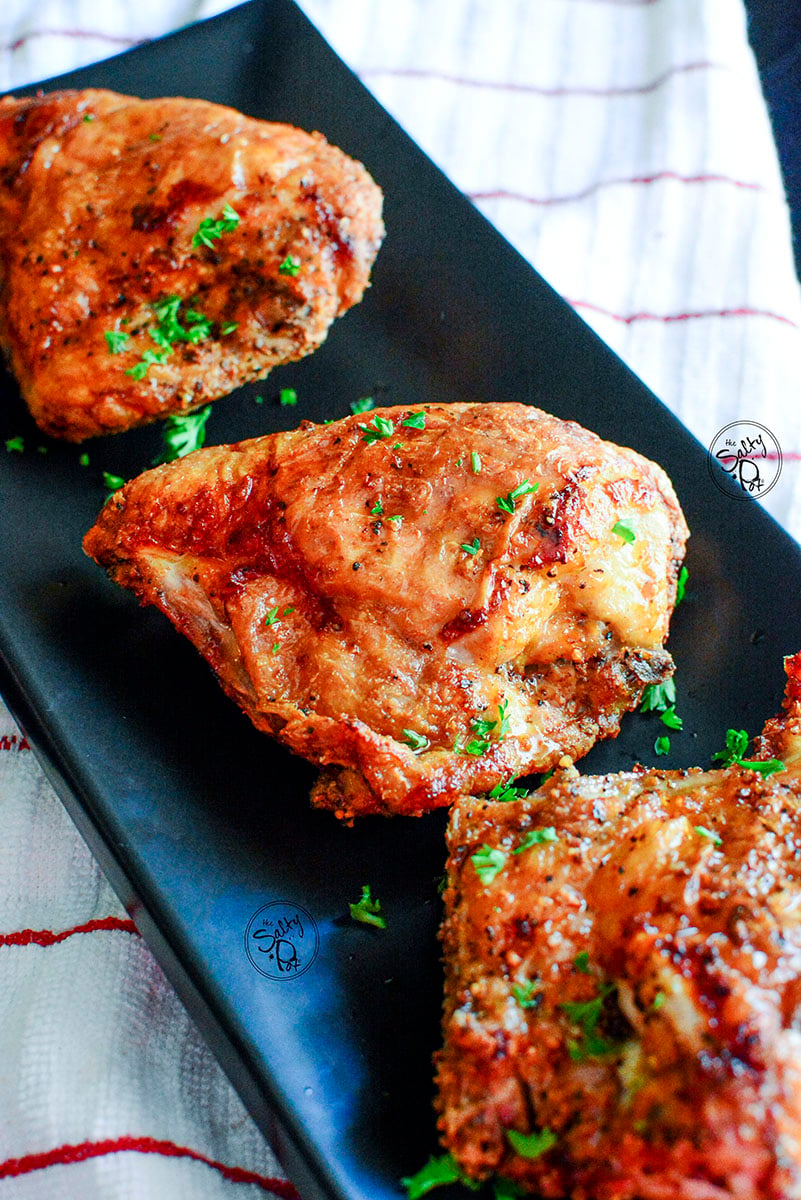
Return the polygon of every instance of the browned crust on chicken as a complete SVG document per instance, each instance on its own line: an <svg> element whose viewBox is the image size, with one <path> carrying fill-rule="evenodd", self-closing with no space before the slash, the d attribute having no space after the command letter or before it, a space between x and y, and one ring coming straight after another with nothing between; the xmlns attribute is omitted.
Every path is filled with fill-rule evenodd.
<svg viewBox="0 0 801 1200"><path fill-rule="evenodd" d="M520 772L549 769L564 752L581 756L597 738L616 735L621 714L636 705L645 686L670 674L672 662L663 649L687 530L666 474L645 459L536 409L516 404L424 405L425 428L409 427L410 409L399 408L206 450L140 476L109 501L84 546L120 583L163 610L206 656L226 689L260 727L326 770L312 799L345 817L372 812L417 814ZM370 442L363 430L389 421L392 435ZM527 480L533 488L513 498L511 514L497 504ZM633 542L614 531L619 521L632 530Z"/></svg>
<svg viewBox="0 0 801 1200"><path fill-rule="evenodd" d="M437 1060L442 1140L468 1175L480 1179L497 1172L542 1197L582 1200L757 1200L789 1200L801 1196L801 796L800 655L788 661L787 712L767 725L760 757L781 748L789 767L767 778L738 766L716 771L645 771L584 779L569 767L529 798L504 804L463 798L451 812L444 940L446 971L444 1049ZM514 1134L549 1130L554 1146L528 1159L513 1147ZM482 884L473 856L486 847L506 855L494 879ZM556 838L521 850L527 834L545 828Z"/></svg>
<svg viewBox="0 0 801 1200"><path fill-rule="evenodd" d="M74 441L135 426L175 412L191 410L314 350L324 339L332 321L361 299L382 237L381 193L364 168L317 134L254 119L207 101L178 98L143 100L106 91L75 91L0 101L0 339L36 421L48 433ZM149 332L159 327L155 305L178 296L185 329L188 311L200 313L212 325L201 341L178 341L163 363L152 363L141 380L127 374L147 353L162 353ZM240 222L207 245L192 244L202 220L219 220L229 204ZM104 333L128 334L124 349L112 354ZM279 270L289 256L298 267L295 275Z"/></svg>

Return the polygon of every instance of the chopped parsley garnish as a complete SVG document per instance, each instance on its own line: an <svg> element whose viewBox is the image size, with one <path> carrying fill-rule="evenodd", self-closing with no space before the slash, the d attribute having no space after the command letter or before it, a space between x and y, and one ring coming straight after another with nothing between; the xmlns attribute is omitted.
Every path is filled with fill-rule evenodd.
<svg viewBox="0 0 801 1200"><path fill-rule="evenodd" d="M475 537L472 543L468 544L466 543L460 544L460 548L468 555L473 556L477 554L481 547L480 541L478 537Z"/></svg>
<svg viewBox="0 0 801 1200"><path fill-rule="evenodd" d="M496 736L498 740L502 739L508 731L510 719L508 715L509 701L505 700L499 703L498 712L499 723Z"/></svg>
<svg viewBox="0 0 801 1200"><path fill-rule="evenodd" d="M600 1036L596 1030L601 1017L605 1000L616 989L613 983L600 984L599 994L591 1001L575 1003L564 1003L560 1005L571 1022L580 1028L580 1039L569 1039L567 1045L569 1054L573 1061L581 1062L590 1057L598 1057L615 1052L618 1048L616 1044Z"/></svg>
<svg viewBox="0 0 801 1200"><path fill-rule="evenodd" d="M482 466L482 461L479 454L475 451L471 451L471 467L473 474L477 475L481 472Z"/></svg>
<svg viewBox="0 0 801 1200"><path fill-rule="evenodd" d="M722 845L722 838L714 831L700 825L698 825L693 827L699 835L713 842L716 847Z"/></svg>
<svg viewBox="0 0 801 1200"><path fill-rule="evenodd" d="M290 615L295 612L294 606L287 606L283 611L282 616L286 617L286 616Z"/></svg>
<svg viewBox="0 0 801 1200"><path fill-rule="evenodd" d="M612 532L618 536L625 542L631 544L636 540L636 535L630 527L621 521L617 521L612 528Z"/></svg>
<svg viewBox="0 0 801 1200"><path fill-rule="evenodd" d="M583 974L589 974L589 953L585 950L576 955L573 961L573 964L577 971Z"/></svg>
<svg viewBox="0 0 801 1200"><path fill-rule="evenodd" d="M264 626L270 627L278 621L278 616L279 610L278 606L275 606L264 616Z"/></svg>
<svg viewBox="0 0 801 1200"><path fill-rule="evenodd" d="M670 706L675 705L676 697L674 678L670 677L660 683L650 684L644 690L640 708L641 712L655 711L660 713L666 711Z"/></svg>
<svg viewBox="0 0 801 1200"><path fill-rule="evenodd" d="M162 135L155 133L151 133L148 135L150 142L160 142L162 139Z"/></svg>
<svg viewBox="0 0 801 1200"><path fill-rule="evenodd" d="M523 496L534 493L538 490L539 484L535 483L531 484L528 479L525 479L508 493L506 497L496 497L496 505L502 511L510 514L514 513L515 509L516 501Z"/></svg>
<svg viewBox="0 0 801 1200"><path fill-rule="evenodd" d="M80 466L84 467L88 467L90 463L90 457L87 451L80 454L78 461Z"/></svg>
<svg viewBox="0 0 801 1200"><path fill-rule="evenodd" d="M220 327L220 336L226 336L235 331L239 326L239 322L229 322Z"/></svg>
<svg viewBox="0 0 801 1200"><path fill-rule="evenodd" d="M674 607L677 607L685 597L686 587L689 576L687 568L683 565L680 570L677 582L676 597Z"/></svg>
<svg viewBox="0 0 801 1200"><path fill-rule="evenodd" d="M470 856L482 884L486 885L491 883L504 867L506 862L506 854L498 848L493 848L484 842L481 849Z"/></svg>
<svg viewBox="0 0 801 1200"><path fill-rule="evenodd" d="M17 435L6 440L5 444L7 452L11 452L22 453L24 450L24 439L22 435Z"/></svg>
<svg viewBox="0 0 801 1200"><path fill-rule="evenodd" d="M154 465L172 462L203 446L205 439L205 426L211 411L211 405L207 405L203 408L191 413L170 415L165 421L162 430L164 448L160 457L155 460Z"/></svg>
<svg viewBox="0 0 801 1200"><path fill-rule="evenodd" d="M148 332L153 342L161 349L157 351L145 350L140 360L124 372L138 381L144 378L150 366L156 364L163 364L173 351L174 343L185 342L195 345L209 337L212 330L212 322L201 313L193 309L188 309L183 313L179 312L183 301L176 294L155 302L152 306L158 322L156 326L149 327ZM180 323L182 317L186 324Z"/></svg>
<svg viewBox="0 0 801 1200"><path fill-rule="evenodd" d="M383 515L383 510L382 501L380 497L376 502L374 506L369 510L371 515L379 516Z"/></svg>
<svg viewBox="0 0 801 1200"><path fill-rule="evenodd" d="M280 646L280 642L274 642L271 649L271 654L275 655L279 652Z"/></svg>
<svg viewBox="0 0 801 1200"><path fill-rule="evenodd" d="M657 756L663 756L668 754L670 750L670 738L666 735L662 735L655 740L654 747L654 751Z"/></svg>
<svg viewBox="0 0 801 1200"><path fill-rule="evenodd" d="M279 402L281 406L294 406L298 403L298 398L296 390L292 388L282 388L279 393Z"/></svg>
<svg viewBox="0 0 801 1200"><path fill-rule="evenodd" d="M423 410L418 412L409 414L401 423L402 426L421 430L425 428L425 414Z"/></svg>
<svg viewBox="0 0 801 1200"><path fill-rule="evenodd" d="M376 414L371 424L361 425L358 428L362 431L363 435L361 440L366 442L371 445L378 441L390 438L394 433L394 425L392 420Z"/></svg>
<svg viewBox="0 0 801 1200"><path fill-rule="evenodd" d="M540 1130L535 1130L528 1134L524 1134L514 1130L507 1130L507 1138L512 1147L520 1157L528 1159L536 1159L555 1146L559 1138L547 1127Z"/></svg>
<svg viewBox="0 0 801 1200"><path fill-rule="evenodd" d="M469 755L478 757L484 755L489 750L491 743L487 740L482 738L480 739L472 739L464 746L464 752Z"/></svg>
<svg viewBox="0 0 801 1200"><path fill-rule="evenodd" d="M299 274L301 267L300 259L294 257L290 254L288 254L278 268L279 274L295 277Z"/></svg>
<svg viewBox="0 0 801 1200"><path fill-rule="evenodd" d="M123 352L127 347L130 336L126 331L109 330L104 333L110 354L118 354Z"/></svg>
<svg viewBox="0 0 801 1200"><path fill-rule="evenodd" d="M121 477L107 471L102 471L102 477L104 485L108 490L111 495L122 488L126 481Z"/></svg>
<svg viewBox="0 0 801 1200"><path fill-rule="evenodd" d="M513 854L519 854L535 846L556 842L559 840L556 832L555 827L544 827L528 831L519 845L513 852Z"/></svg>
<svg viewBox="0 0 801 1200"><path fill-rule="evenodd" d="M451 1154L447 1153L437 1157L432 1156L429 1160L414 1176L401 1178L401 1185L407 1189L408 1200L418 1200L432 1190L450 1184L460 1182L476 1192L481 1184L464 1176Z"/></svg>
<svg viewBox="0 0 801 1200"><path fill-rule="evenodd" d="M774 758L762 761L756 760L747 760L743 757L747 750L749 741L749 737L746 731L729 729L726 734L726 749L716 753L712 756L712 761L720 761L723 767L735 765L745 769L756 771L765 777L785 769L784 763L780 760Z"/></svg>
<svg viewBox="0 0 801 1200"><path fill-rule="evenodd" d="M254 399L256 404L260 405L265 402L265 398L261 395L256 395Z"/></svg>
<svg viewBox="0 0 801 1200"><path fill-rule="evenodd" d="M355 415L359 415L371 410L374 406L374 401L372 397L362 397L350 403L351 412Z"/></svg>
<svg viewBox="0 0 801 1200"><path fill-rule="evenodd" d="M465 753L475 756L481 756L489 750L491 743L489 736L497 727L496 739L500 740L508 731L509 718L508 713L509 700L499 702L498 711L498 718L494 720L489 720L485 718L474 718L471 722L471 729L480 736L468 742L464 748ZM455 745L454 750L458 750Z"/></svg>
<svg viewBox="0 0 801 1200"><path fill-rule="evenodd" d="M420 752L427 749L430 744L428 738L412 730L403 728L402 732L404 736L403 740L414 752Z"/></svg>
<svg viewBox="0 0 801 1200"><path fill-rule="evenodd" d="M349 904L350 914L353 920L382 929L386 928L386 920L383 915L380 901L372 899L370 885L363 885L362 894L358 902Z"/></svg>
<svg viewBox="0 0 801 1200"><path fill-rule="evenodd" d="M92 122L95 118L94 114L86 113L83 117L83 122L86 123Z"/></svg>
<svg viewBox="0 0 801 1200"><path fill-rule="evenodd" d="M489 799L502 803L512 802L524 798L529 794L527 790L523 788L514 786L514 778L505 783L497 783L487 795Z"/></svg>
<svg viewBox="0 0 801 1200"><path fill-rule="evenodd" d="M675 706L672 705L660 713L660 719L668 728L679 731L683 728L683 719L677 715L675 711Z"/></svg>
<svg viewBox="0 0 801 1200"><path fill-rule="evenodd" d="M403 516L399 514L395 514L386 516L386 520L394 523L399 524L403 521Z"/></svg>
<svg viewBox="0 0 801 1200"><path fill-rule="evenodd" d="M230 204L226 204L222 211L221 217L217 219L209 218L203 219L193 237L192 245L213 248L213 243L225 233L234 231L238 226L240 218Z"/></svg>
<svg viewBox="0 0 801 1200"><path fill-rule="evenodd" d="M654 997L651 1007L653 1011L658 1011L665 1006L667 998L663 991L658 991Z"/></svg>
<svg viewBox="0 0 801 1200"><path fill-rule="evenodd" d="M541 993L537 980L528 980L520 985L514 985L511 990L514 998L522 1009L531 1009L539 1006Z"/></svg>

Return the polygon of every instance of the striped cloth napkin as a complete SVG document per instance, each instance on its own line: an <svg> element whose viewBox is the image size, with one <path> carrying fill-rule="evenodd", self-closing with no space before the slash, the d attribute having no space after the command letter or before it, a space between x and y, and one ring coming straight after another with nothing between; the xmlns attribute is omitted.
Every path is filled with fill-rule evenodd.
<svg viewBox="0 0 801 1200"><path fill-rule="evenodd" d="M801 296L792 261L788 219L774 147L739 0L399 0L302 0L302 6L330 42L425 150L706 445L731 421L758 421L772 432L784 453L784 471L764 502L791 533L801 541L801 404ZM0 707L0 1112L0 1200L111 1200L294 1196L270 1149L248 1117L56 799L7 713ZM90 62L230 6L223 0L4 0L0 10L0 86L5 90Z"/></svg>

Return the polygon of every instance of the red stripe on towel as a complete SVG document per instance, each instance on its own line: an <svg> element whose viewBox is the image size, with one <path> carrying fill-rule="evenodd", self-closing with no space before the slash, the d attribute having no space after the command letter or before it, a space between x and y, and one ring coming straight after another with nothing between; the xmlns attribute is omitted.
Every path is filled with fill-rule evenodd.
<svg viewBox="0 0 801 1200"><path fill-rule="evenodd" d="M419 68L392 68L370 67L361 69L356 73L363 79L379 76L385 76L426 79L437 79L460 86L525 93L551 97L577 96L608 97L648 94L657 90L670 79L679 74L712 69L720 69L719 64L706 61L700 61L673 66L649 83L606 87L559 86L547 87L532 84L485 80L454 75L444 72Z"/></svg>
<svg viewBox="0 0 801 1200"><path fill-rule="evenodd" d="M216 1161L197 1151L176 1144L170 1141L146 1137L125 1136L117 1138L63 1145L50 1150L0 1162L0 1179L20 1176L55 1165L68 1165L94 1158L125 1151L179 1158L187 1158L213 1168L231 1183L252 1183L284 1200L300 1200L296 1189L287 1181L261 1175L255 1172Z"/></svg>
<svg viewBox="0 0 801 1200"><path fill-rule="evenodd" d="M470 199L474 201L499 199L516 201L538 206L545 206L580 201L590 196L602 188L636 185L647 185L664 181L673 181L685 184L697 184L720 183L743 189L764 192L769 190L760 183L739 180L728 176L713 174L686 176L667 170L648 175L616 178L596 182L579 191L562 195L539 197L524 193L515 192L503 189L467 193Z"/></svg>
<svg viewBox="0 0 801 1200"><path fill-rule="evenodd" d="M691 311L674 314L659 314L647 312L639 312L626 315L615 313L591 302L566 298L574 308L589 310L608 317L613 320L629 325L641 321L649 321L665 323L673 323L699 319L737 317L760 317L774 320L795 328L799 327L796 322L787 317L769 310L754 309L745 307L728 309Z"/></svg>
<svg viewBox="0 0 801 1200"><path fill-rule="evenodd" d="M81 925L57 932L46 929L37 930L27 929L0 935L0 947L7 945L21 945L36 944L42 946L49 946L63 941L77 934L114 930L138 934L135 924L130 919L109 916L91 920Z"/></svg>

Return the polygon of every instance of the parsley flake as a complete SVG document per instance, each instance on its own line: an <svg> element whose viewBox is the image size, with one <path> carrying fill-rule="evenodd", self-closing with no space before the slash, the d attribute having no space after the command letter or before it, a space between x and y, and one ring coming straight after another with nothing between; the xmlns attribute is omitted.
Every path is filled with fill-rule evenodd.
<svg viewBox="0 0 801 1200"><path fill-rule="evenodd" d="M711 841L716 846L722 845L722 839L716 832L700 825L694 826L694 828L699 835Z"/></svg>
<svg viewBox="0 0 801 1200"><path fill-rule="evenodd" d="M21 435L17 435L6 440L5 444L7 452L11 452L22 453L24 450L24 439Z"/></svg>
<svg viewBox="0 0 801 1200"><path fill-rule="evenodd" d="M666 735L662 735L655 740L654 747L654 751L657 756L663 756L668 754L670 750L670 738Z"/></svg>
<svg viewBox="0 0 801 1200"><path fill-rule="evenodd" d="M363 433L361 440L371 445L378 441L390 438L394 433L394 424L391 420L376 414L371 424L357 426Z"/></svg>
<svg viewBox="0 0 801 1200"><path fill-rule="evenodd" d="M524 798L529 794L527 790L523 788L514 786L514 777L506 783L497 783L487 795L489 799L502 803L512 802Z"/></svg>
<svg viewBox="0 0 801 1200"><path fill-rule="evenodd" d="M541 991L539 990L538 981L534 980L527 980L522 984L513 986L511 990L514 998L522 1009L532 1009L538 1007L541 1001Z"/></svg>
<svg viewBox="0 0 801 1200"><path fill-rule="evenodd" d="M528 1134L524 1134L514 1130L507 1130L507 1138L513 1149L520 1157L531 1160L539 1157L551 1149L557 1143L558 1138L548 1127L539 1130L535 1130Z"/></svg>
<svg viewBox="0 0 801 1200"><path fill-rule="evenodd" d="M597 1027L601 1017L605 1000L616 989L612 983L600 984L598 995L590 1001L575 1003L564 1003L559 1006L564 1010L569 1020L580 1028L580 1039L569 1039L567 1043L569 1055L573 1061L582 1062L591 1057L600 1057L614 1052L618 1049L616 1044L600 1036L597 1032Z"/></svg>
<svg viewBox="0 0 801 1200"><path fill-rule="evenodd" d="M156 351L145 350L139 362L126 370L126 374L139 381L143 379L151 365L163 364L172 353L175 343L186 342L195 345L209 337L212 330L212 322L201 313L193 309L187 309L183 315L180 311L183 301L176 295L171 295L154 303L152 307L158 323L147 329L151 339L160 349ZM180 323L182 315L187 324Z"/></svg>
<svg viewBox="0 0 801 1200"><path fill-rule="evenodd" d="M381 497L376 502L374 506L370 510L370 515L379 516L383 515L383 507Z"/></svg>
<svg viewBox="0 0 801 1200"><path fill-rule="evenodd" d="M281 406L294 406L298 403L298 398L296 390L292 388L282 388L279 393L279 402Z"/></svg>
<svg viewBox="0 0 801 1200"><path fill-rule="evenodd" d="M108 330L104 334L108 347L110 353L115 355L123 352L127 347L130 336L126 331Z"/></svg>
<svg viewBox="0 0 801 1200"><path fill-rule="evenodd" d="M109 493L113 494L124 486L126 481L121 477L107 471L103 471L102 476L103 482Z"/></svg>
<svg viewBox="0 0 801 1200"><path fill-rule="evenodd" d="M528 479L525 479L508 493L506 497L496 497L496 505L502 511L510 514L514 514L516 502L522 496L535 493L538 489L539 485L538 483L531 484Z"/></svg>
<svg viewBox="0 0 801 1200"><path fill-rule="evenodd" d="M354 415L359 415L371 410L374 406L374 402L373 397L363 397L351 402L349 407Z"/></svg>
<svg viewBox="0 0 801 1200"><path fill-rule="evenodd" d="M401 425L405 427L417 429L425 429L425 411L411 412L405 419L401 421Z"/></svg>
<svg viewBox="0 0 801 1200"><path fill-rule="evenodd" d="M658 991L654 997L651 1007L653 1011L658 1011L665 1006L667 998L663 991Z"/></svg>
<svg viewBox="0 0 801 1200"><path fill-rule="evenodd" d="M636 540L636 535L630 527L621 521L617 521L612 527L612 531L626 543L631 544Z"/></svg>
<svg viewBox="0 0 801 1200"><path fill-rule="evenodd" d="M229 322L220 327L220 336L226 336L235 331L239 326L239 322Z"/></svg>
<svg viewBox="0 0 801 1200"><path fill-rule="evenodd" d="M660 719L668 728L679 731L683 729L683 719L677 715L675 711L675 706L671 705L660 714Z"/></svg>
<svg viewBox="0 0 801 1200"><path fill-rule="evenodd" d="M687 568L682 566L679 573L676 590L676 597L674 607L676 607L681 603L685 596L686 588L689 576Z"/></svg>
<svg viewBox="0 0 801 1200"><path fill-rule="evenodd" d="M555 827L544 827L528 831L520 844L512 853L516 855L521 853L535 846L556 842L559 840Z"/></svg>
<svg viewBox="0 0 801 1200"><path fill-rule="evenodd" d="M432 1156L429 1160L414 1176L401 1178L401 1185L407 1189L408 1200L418 1200L432 1190L453 1183L461 1182L475 1192L482 1185L465 1177L450 1153L436 1157Z"/></svg>
<svg viewBox="0 0 801 1200"><path fill-rule="evenodd" d="M403 522L403 516L399 514L395 514L386 516L386 520L394 523L398 525Z"/></svg>
<svg viewBox="0 0 801 1200"><path fill-rule="evenodd" d="M506 854L498 848L493 848L484 842L480 850L471 855L471 860L482 884L487 885L491 883L504 867L506 862Z"/></svg>
<svg viewBox="0 0 801 1200"><path fill-rule="evenodd" d="M279 651L280 647L280 643L276 641L273 644L271 650L272 655L276 655Z"/></svg>
<svg viewBox="0 0 801 1200"><path fill-rule="evenodd" d="M573 964L577 971L583 974L589 974L589 953L585 949L574 957Z"/></svg>
<svg viewBox="0 0 801 1200"><path fill-rule="evenodd" d="M90 457L87 451L80 454L78 461L80 466L84 467L88 467L90 463Z"/></svg>
<svg viewBox="0 0 801 1200"><path fill-rule="evenodd" d="M481 473L482 465L482 461L479 454L475 451L471 451L471 467L473 475L477 475Z"/></svg>
<svg viewBox="0 0 801 1200"><path fill-rule="evenodd" d="M468 544L466 543L460 544L460 549L468 555L473 556L479 552L481 545L478 537L475 537L472 543Z"/></svg>
<svg viewBox="0 0 801 1200"><path fill-rule="evenodd" d="M294 257L290 254L288 254L278 268L279 274L295 277L299 274L301 267L300 259Z"/></svg>
<svg viewBox="0 0 801 1200"><path fill-rule="evenodd" d="M372 898L370 885L362 885L362 893L358 902L349 904L350 914L353 920L382 929L386 928L386 920L383 915L380 901Z"/></svg>
<svg viewBox="0 0 801 1200"><path fill-rule="evenodd" d="M148 135L150 142L159 142L162 140L162 136L156 133L151 133Z"/></svg>
<svg viewBox="0 0 801 1200"><path fill-rule="evenodd" d="M430 743L427 737L409 729L404 728L402 732L404 736L403 740L415 753L423 751L429 747Z"/></svg>
<svg viewBox="0 0 801 1200"><path fill-rule="evenodd" d="M670 677L660 683L650 684L644 690L640 707L641 712L655 711L660 713L665 711L671 706L675 705L676 697L674 678Z"/></svg>
<svg viewBox="0 0 801 1200"><path fill-rule="evenodd" d="M264 626L270 627L278 621L278 616L279 610L278 606L275 606L264 616Z"/></svg>
<svg viewBox="0 0 801 1200"><path fill-rule="evenodd" d="M716 753L712 756L712 761L720 761L723 767L736 765L744 769L752 770L766 776L785 770L785 764L780 760L774 758L767 760L747 760L743 757L747 750L749 742L749 737L746 731L729 729L726 734L726 749Z"/></svg>
<svg viewBox="0 0 801 1200"><path fill-rule="evenodd" d="M213 249L213 243L225 233L234 231L238 226L240 218L230 204L226 204L223 209L221 217L217 219L209 218L203 218L191 241L194 247L203 246Z"/></svg>
<svg viewBox="0 0 801 1200"><path fill-rule="evenodd" d="M94 115L95 114L87 113L83 116L83 123L90 123L96 119Z"/></svg>
<svg viewBox="0 0 801 1200"><path fill-rule="evenodd" d="M165 420L162 430L164 448L161 456L155 460L153 466L174 461L203 446L205 439L205 426L211 411L211 404L204 407L194 412L181 414L172 414Z"/></svg>

